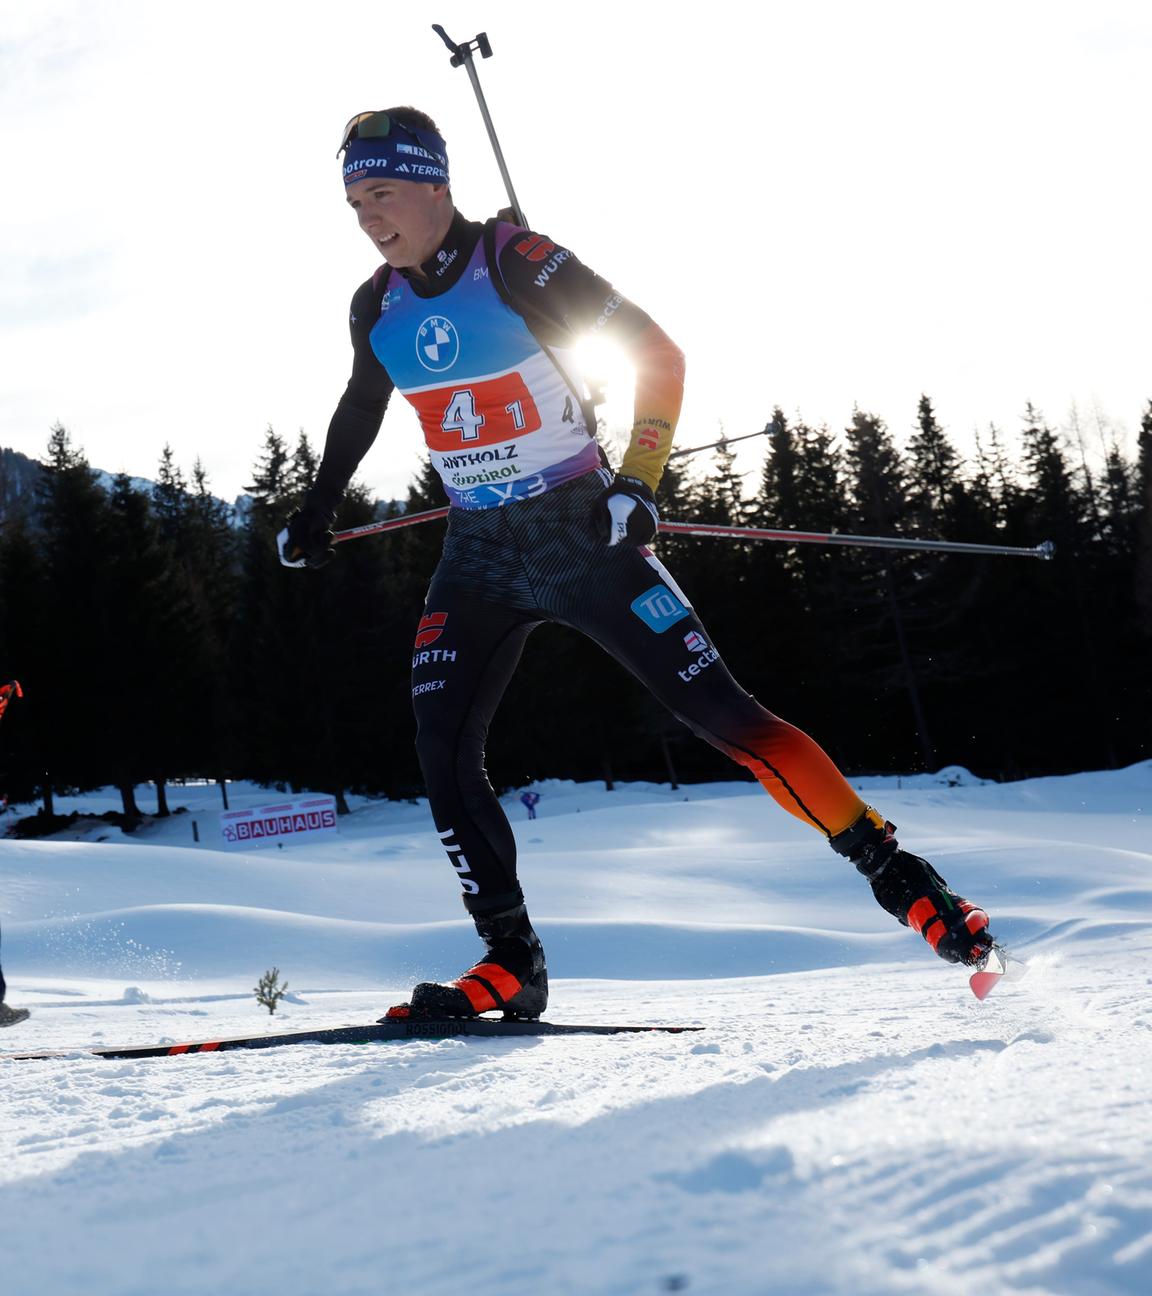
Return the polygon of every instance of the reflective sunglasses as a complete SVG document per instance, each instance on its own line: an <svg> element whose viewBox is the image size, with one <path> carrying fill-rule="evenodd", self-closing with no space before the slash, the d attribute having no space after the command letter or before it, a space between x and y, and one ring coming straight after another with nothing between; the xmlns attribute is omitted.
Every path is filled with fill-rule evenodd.
<svg viewBox="0 0 1152 1296"><path fill-rule="evenodd" d="M350 119L344 129L337 157L342 155L353 141L359 138L386 138L395 131L401 132L435 156L439 156L439 151L432 142L436 138L428 132L411 127L393 119L385 111L369 111L357 114Z"/></svg>

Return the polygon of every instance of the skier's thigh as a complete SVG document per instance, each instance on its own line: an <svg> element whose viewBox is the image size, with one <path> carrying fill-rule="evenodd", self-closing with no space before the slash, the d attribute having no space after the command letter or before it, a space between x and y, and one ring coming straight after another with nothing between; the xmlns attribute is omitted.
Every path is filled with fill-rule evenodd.
<svg viewBox="0 0 1152 1296"><path fill-rule="evenodd" d="M416 631L412 660L412 699L419 726L448 715L459 717L475 712L490 719L517 665L528 634L536 623L517 610L452 588L439 587L434 582Z"/></svg>
<svg viewBox="0 0 1152 1296"><path fill-rule="evenodd" d="M603 580L594 598L589 599L578 627L596 640L678 715L700 716L722 701L741 707L750 698L731 676L706 630L671 573L648 550L634 549L604 569Z"/></svg>

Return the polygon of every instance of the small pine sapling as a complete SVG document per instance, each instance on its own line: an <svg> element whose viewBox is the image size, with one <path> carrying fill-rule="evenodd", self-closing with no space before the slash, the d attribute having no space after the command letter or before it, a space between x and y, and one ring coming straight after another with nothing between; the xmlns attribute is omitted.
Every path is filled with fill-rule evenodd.
<svg viewBox="0 0 1152 1296"><path fill-rule="evenodd" d="M267 1007L270 1014L274 1014L279 1001L284 997L288 987L288 982L281 983L279 979L279 968L273 967L262 975L255 989L255 995L258 1003Z"/></svg>

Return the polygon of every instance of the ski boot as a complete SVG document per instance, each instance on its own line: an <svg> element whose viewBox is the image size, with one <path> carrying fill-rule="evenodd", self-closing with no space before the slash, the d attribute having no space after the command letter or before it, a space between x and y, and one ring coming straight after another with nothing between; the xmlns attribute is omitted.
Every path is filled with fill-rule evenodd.
<svg viewBox="0 0 1152 1296"><path fill-rule="evenodd" d="M525 906L521 904L497 913L474 915L475 928L487 947L483 958L450 984L421 983L414 988L410 1002L393 1006L380 1021L385 1023L399 1019L424 1020L451 1018L474 1018L485 1012L500 1009L506 1019L536 1020L547 1006L548 982L543 948L529 921Z"/></svg>
<svg viewBox="0 0 1152 1296"><path fill-rule="evenodd" d="M867 878L877 902L903 924L921 934L939 958L980 968L994 947L994 940L988 929L989 915L954 892L926 860L900 849L894 835L895 827L870 808L851 827L830 839L831 848L852 860L858 871Z"/></svg>
<svg viewBox="0 0 1152 1296"><path fill-rule="evenodd" d="M30 1012L26 1009L15 1009L0 1001L0 1028L11 1026L15 1025L29 1018Z"/></svg>

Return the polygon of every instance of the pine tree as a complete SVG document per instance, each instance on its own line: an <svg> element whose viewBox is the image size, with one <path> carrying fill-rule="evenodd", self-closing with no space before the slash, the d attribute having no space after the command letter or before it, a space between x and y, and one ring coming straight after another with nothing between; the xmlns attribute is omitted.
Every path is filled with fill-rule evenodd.
<svg viewBox="0 0 1152 1296"><path fill-rule="evenodd" d="M53 600L46 572L33 531L23 511L8 509L0 533L0 683L19 678L25 691L19 705L9 708L0 727L0 793L8 796L13 803L31 800L44 782L44 772L49 766L53 740L44 688L51 689L45 667L45 633ZM46 810L51 813L50 786L46 792Z"/></svg>
<svg viewBox="0 0 1152 1296"><path fill-rule="evenodd" d="M262 451L262 457L256 464L252 484L243 489L251 499L260 527L264 530L278 526L282 521L281 512L284 506L296 493L297 484L293 479L290 457L283 439L269 426L266 430Z"/></svg>
<svg viewBox="0 0 1152 1296"><path fill-rule="evenodd" d="M973 494L984 503L983 513L991 519L997 544L1024 544L1027 509L1021 484L1017 478L1014 461L1005 445L1002 431L993 423L989 423L983 438L977 431L977 469L973 484Z"/></svg>
<svg viewBox="0 0 1152 1296"><path fill-rule="evenodd" d="M1052 705L1058 698L1062 724L1072 723L1099 739L1088 759L1110 768L1117 762L1113 737L1096 719L1111 710L1108 660L1112 655L1113 637L1099 633L1110 613L1095 549L1086 489L1079 487L1058 434L1048 425L1041 412L1029 403L1024 414L1023 457L1027 478L1021 498L1025 511L1022 529L1031 543L1051 539L1056 543L1058 563L1038 565L1017 581L1017 599L1026 604L1033 634L1041 628L1044 636L1044 663L1034 672L1033 683L1045 683L1035 703L1048 709L1039 715L1038 732L1051 727ZM1076 661L1076 687L1069 688L1068 666Z"/></svg>
<svg viewBox="0 0 1152 1296"><path fill-rule="evenodd" d="M1119 444L1114 441L1106 449L1104 463L1098 481L1096 512L1100 525L1100 539L1103 549L1113 557L1128 559L1136 553L1140 510L1138 468L1128 462Z"/></svg>
<svg viewBox="0 0 1152 1296"><path fill-rule="evenodd" d="M313 718L315 739L303 745L294 762L293 782L335 795L340 813L347 813L346 792L379 788L394 772L394 754L380 743L381 719L390 700L400 712L388 727L396 742L399 730L412 727L410 693L406 669L407 647L414 629L414 610L409 608L401 644L388 643L392 591L384 575L384 538L366 537L341 545L334 559L318 573L299 573L316 579L296 583L303 600L301 618L315 623L314 654L311 667L315 672L317 706ZM341 529L366 525L374 519L375 506L366 489L354 483L348 488L336 518ZM412 742L405 742L401 764L412 767Z"/></svg>
<svg viewBox="0 0 1152 1296"><path fill-rule="evenodd" d="M755 523L774 529L803 529L797 523L798 478L800 470L796 436L784 413L776 406L764 430L768 436L768 446L754 508Z"/></svg>
<svg viewBox="0 0 1152 1296"><path fill-rule="evenodd" d="M302 500L305 493L315 479L319 461L305 432L301 429L297 443L288 466L286 481L286 494L291 498Z"/></svg>
<svg viewBox="0 0 1152 1296"><path fill-rule="evenodd" d="M877 710L893 704L892 689L899 681L906 696L921 759L928 769L936 765L935 746L930 736L921 687L921 661L910 633L909 614L914 604L907 594L915 578L915 565L908 556L884 549L863 551L853 560L860 579L861 602L851 636L859 654L859 671L874 687ZM857 410L846 432L853 498L860 532L873 535L899 535L908 520L905 472L887 426L877 416Z"/></svg>
<svg viewBox="0 0 1152 1296"><path fill-rule="evenodd" d="M234 649L239 570L239 536L232 524L232 510L210 492L205 468L198 458L192 469L192 487L187 496L180 553L200 654L197 677L189 694L196 702L196 723L190 736L192 767L223 779L236 760L235 718L237 711L231 664Z"/></svg>
<svg viewBox="0 0 1152 1296"><path fill-rule="evenodd" d="M932 554L917 555L905 564L900 589L909 612L909 631L919 646L916 670L924 705L934 716L933 730L942 750L953 752L965 742L967 709L953 705L958 690L971 685L987 670L987 657L973 646L972 635L982 633L974 613L984 588L986 565L966 555ZM972 484L966 476L964 462L940 423L929 397L923 393L918 404L916 424L903 459L907 485L906 516L902 529L907 534L942 540L985 542L994 539L995 517L983 483Z"/></svg>
<svg viewBox="0 0 1152 1296"><path fill-rule="evenodd" d="M181 537L182 526L187 507L187 491L185 482L179 468L175 465L171 445L165 444L161 456L156 483L152 491L152 503L157 523L163 535L172 543L177 543Z"/></svg>
<svg viewBox="0 0 1152 1296"><path fill-rule="evenodd" d="M1143 635L1152 639L1152 400L1150 400L1142 418L1138 443L1138 456L1136 472L1136 488L1138 513L1136 558L1134 578L1134 593L1139 626Z"/></svg>
<svg viewBox="0 0 1152 1296"><path fill-rule="evenodd" d="M1059 546L1078 547L1089 535L1087 519L1088 505L1086 492L1076 486L1071 468L1057 432L1048 425L1042 413L1029 402L1026 406L1023 433L1023 459L1028 479L1024 500L1028 528L1037 539L1053 538Z"/></svg>
<svg viewBox="0 0 1152 1296"><path fill-rule="evenodd" d="M108 652L117 665L115 695L104 719L104 767L121 793L125 816L140 816L134 793L135 784L150 779L156 783L160 814L166 812L164 784L176 762L174 737L180 722L174 703L173 683L182 679L182 655L186 640L177 609L166 603L166 595L171 592L171 576L147 495L136 489L125 473L117 474L108 501L107 541L100 568L107 603L113 614L109 619Z"/></svg>
<svg viewBox="0 0 1152 1296"><path fill-rule="evenodd" d="M166 680L165 703L173 733L179 736L170 747L170 764L185 773L221 775L229 748L230 721L228 652L235 595L236 545L228 507L209 493L204 467L198 459L194 465L190 490L166 446L152 496L152 511L165 566L161 599L165 626L171 640L172 668Z"/></svg>
<svg viewBox="0 0 1152 1296"><path fill-rule="evenodd" d="M787 718L821 735L822 741L834 745L840 740L847 664L841 627L844 551L810 544L765 542L753 549L757 579L756 596L748 609L748 625L739 640L747 646L742 681L771 709L784 711ZM749 520L767 529L809 532L843 529L844 514L837 449L827 429L814 429L801 420L792 424L778 406L767 425L769 436L758 490L751 503Z"/></svg>
<svg viewBox="0 0 1152 1296"><path fill-rule="evenodd" d="M264 972L253 989L257 1002L262 1006L267 1007L270 1014L274 1014L280 1001L288 991L288 982L280 982L280 972L276 966Z"/></svg>
<svg viewBox="0 0 1152 1296"><path fill-rule="evenodd" d="M849 520L844 497L844 467L842 455L827 427L814 428L802 421L791 426L778 407L767 427L772 429L759 489L754 501L752 516L757 524L772 529L824 532L844 530ZM816 561L830 551L807 545L798 545L787 552L798 560L789 566L802 566L806 580L811 580L820 564Z"/></svg>
<svg viewBox="0 0 1152 1296"><path fill-rule="evenodd" d="M235 762L258 782L283 784L289 776L300 735L293 713L297 706L310 707L315 683L307 680L307 666L314 653L313 629L300 615L301 583L317 573L289 571L279 563L275 540L293 506L289 457L284 441L269 426L246 494L233 644L233 662L236 678L237 712Z"/></svg>
<svg viewBox="0 0 1152 1296"><path fill-rule="evenodd" d="M707 465L696 484L694 499L695 519L702 523L737 526L743 523L746 510L741 479L735 468L736 455L729 445L726 436L721 432L718 445L709 452Z"/></svg>
<svg viewBox="0 0 1152 1296"><path fill-rule="evenodd" d="M103 781L100 741L105 708L114 704L119 666L111 652L113 608L109 604L103 566L110 525L107 500L82 452L74 446L66 429L58 423L51 430L39 495L39 509L45 576L53 596L45 610L35 689L41 722L51 738L51 754L42 783L48 811L52 787L92 787Z"/></svg>
<svg viewBox="0 0 1152 1296"><path fill-rule="evenodd" d="M962 502L965 496L961 457L951 444L937 418L929 397L923 394L919 400L916 429L908 444L906 462L907 498L907 531L921 535L938 537L955 533L954 527L965 511Z"/></svg>

